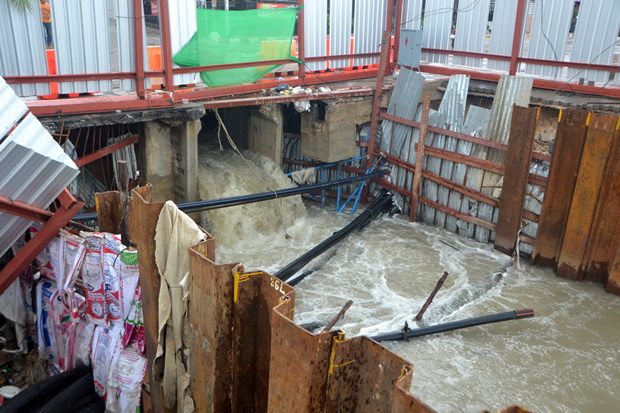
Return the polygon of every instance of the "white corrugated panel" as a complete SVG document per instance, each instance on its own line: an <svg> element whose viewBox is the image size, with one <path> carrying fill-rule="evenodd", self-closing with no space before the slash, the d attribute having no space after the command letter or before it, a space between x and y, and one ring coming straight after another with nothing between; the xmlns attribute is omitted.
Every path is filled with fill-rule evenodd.
<svg viewBox="0 0 620 413"><path fill-rule="evenodd" d="M111 72L108 13L105 1L97 0L55 0L51 2L53 35L56 52L56 62L58 74L80 74L107 73ZM59 82L59 93L103 92L112 90L112 82L108 80L94 81Z"/></svg>
<svg viewBox="0 0 620 413"><path fill-rule="evenodd" d="M197 31L196 0L169 0L169 11L171 39L171 49L173 57L183 46L185 46ZM189 73L191 74L174 75L174 85L185 85L195 83L199 80L199 73ZM175 68L179 66L174 65Z"/></svg>
<svg viewBox="0 0 620 413"><path fill-rule="evenodd" d="M618 33L620 29L620 0L581 0L575 32L571 61L576 62L603 64L611 64L615 47L618 41ZM578 69L569 69L569 78L573 80L583 79L603 83L608 82L609 77L608 73L599 71Z"/></svg>
<svg viewBox="0 0 620 413"><path fill-rule="evenodd" d="M116 31L119 72L135 72L135 51L134 28L134 23L133 0L115 0L116 24ZM149 71L148 58L148 52L146 42L146 35L144 19L143 17L143 34L144 60L145 70ZM125 91L136 90L135 80L131 79L122 79L120 88ZM145 87L149 87L150 82L147 78Z"/></svg>
<svg viewBox="0 0 620 413"><path fill-rule="evenodd" d="M534 7L534 15L531 30L531 37L527 54L528 57L558 61L563 61L567 43L567 39L574 8L575 0L538 0ZM525 68L525 72L532 74L556 78L561 75L563 68L557 67L527 64Z"/></svg>
<svg viewBox="0 0 620 413"><path fill-rule="evenodd" d="M0 79L0 143L8 132L23 116L27 112L27 108L23 101L18 97L9 85L5 81L1 76Z"/></svg>
<svg viewBox="0 0 620 413"><path fill-rule="evenodd" d="M78 168L37 119L32 114L28 114L9 135L4 138L0 144L0 179L0 195L38 207L46 209L49 205L79 173ZM0 255L4 254L27 228L31 221L6 213L0 212ZM6 110L17 116L24 110L13 97L5 91L9 89L0 77L0 95L3 99L0 104L5 105L6 101L13 102L8 105L17 107ZM10 119L6 116L1 116L0 130L5 130L13 126L19 118Z"/></svg>
<svg viewBox="0 0 620 413"><path fill-rule="evenodd" d="M422 16L422 6L423 0L405 0L403 4L402 23L402 28L409 29L414 29L418 30L421 28Z"/></svg>
<svg viewBox="0 0 620 413"><path fill-rule="evenodd" d="M453 0L435 0L426 2L424 13L423 38L423 48L441 49L445 50L450 49L450 37L452 25L452 17L454 2ZM429 62L446 63L448 56L444 54L435 54L423 53L421 59Z"/></svg>
<svg viewBox="0 0 620 413"><path fill-rule="evenodd" d="M340 0L338 1L332 1L330 5L330 55L334 56L339 55L351 54L351 34L353 0ZM350 59L343 59L341 60L333 60L329 63L331 68L342 68L350 66Z"/></svg>
<svg viewBox="0 0 620 413"><path fill-rule="evenodd" d="M387 0L356 0L355 4L354 27L354 54L367 53L375 53L380 52L382 37L382 33L385 29L386 24ZM371 57L369 58L362 58L354 59L354 66L360 66L379 63L379 57Z"/></svg>
<svg viewBox="0 0 620 413"><path fill-rule="evenodd" d="M9 0L1 0L0 5L0 76L6 76L47 75L47 68L44 33L38 5L34 6L31 12L17 11ZM31 96L49 94L49 85L44 83L35 84L10 85L19 96Z"/></svg>
<svg viewBox="0 0 620 413"><path fill-rule="evenodd" d="M304 53L306 58L311 57L324 56L328 53L326 52L327 34L327 0L308 0L304 2ZM324 70L327 66L326 61L320 62L310 62L306 63L307 68L311 70Z"/></svg>
<svg viewBox="0 0 620 413"><path fill-rule="evenodd" d="M471 5L462 5L458 12L454 49L456 50L481 53L484 52L486 39L490 0L480 0ZM469 57L455 56L454 59L455 64L465 66L478 67L482 67L482 59Z"/></svg>
<svg viewBox="0 0 620 413"><path fill-rule="evenodd" d="M491 33L490 50L490 54L509 56L511 55L517 9L517 1L511 1L501 0L495 2ZM505 71L509 71L510 63L507 61L498 61L489 59L487 66L489 69L493 69Z"/></svg>

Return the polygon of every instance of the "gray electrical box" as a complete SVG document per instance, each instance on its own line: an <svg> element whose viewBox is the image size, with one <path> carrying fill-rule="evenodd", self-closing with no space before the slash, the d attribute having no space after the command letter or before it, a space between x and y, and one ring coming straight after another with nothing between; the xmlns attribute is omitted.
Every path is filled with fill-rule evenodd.
<svg viewBox="0 0 620 413"><path fill-rule="evenodd" d="M421 57L422 41L422 30L402 29L400 36L399 53L397 61L399 65L415 68L419 67Z"/></svg>

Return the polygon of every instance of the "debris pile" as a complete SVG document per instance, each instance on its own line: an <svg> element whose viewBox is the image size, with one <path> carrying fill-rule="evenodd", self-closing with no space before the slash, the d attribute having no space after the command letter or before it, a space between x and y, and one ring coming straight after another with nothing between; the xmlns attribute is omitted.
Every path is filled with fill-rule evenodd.
<svg viewBox="0 0 620 413"><path fill-rule="evenodd" d="M77 234L62 230L35 259L36 263L11 285L12 295L12 313L23 315L14 319L18 348L25 353L28 347L38 347L38 363L50 376L71 370L81 365L92 365L94 388L98 395L106 400L106 410L111 411L134 411L139 406L142 381L146 368L144 329L141 304L141 291L138 285L138 254L123 245L118 235L99 232L81 232ZM31 238L38 230L32 226L29 231ZM6 305L2 305L4 316L11 319L10 314L5 314ZM5 301L9 295L3 293L2 297ZM35 297L32 304L29 297ZM27 276L38 270L33 276Z"/></svg>

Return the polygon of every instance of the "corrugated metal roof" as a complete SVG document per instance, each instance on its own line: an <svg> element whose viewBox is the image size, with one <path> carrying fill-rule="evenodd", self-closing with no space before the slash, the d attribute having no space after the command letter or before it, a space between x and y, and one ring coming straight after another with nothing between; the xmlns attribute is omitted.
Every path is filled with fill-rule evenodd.
<svg viewBox="0 0 620 413"><path fill-rule="evenodd" d="M0 142L1 142L10 129L19 121L27 111L27 108L23 101L17 96L13 90L5 81L1 76L0 78Z"/></svg>
<svg viewBox="0 0 620 413"><path fill-rule="evenodd" d="M9 0L0 1L0 76L46 75L48 72L47 67L44 34L38 7L34 7L32 11L17 11ZM45 83L12 85L13 90L21 96L31 96L49 94L49 85Z"/></svg>
<svg viewBox="0 0 620 413"><path fill-rule="evenodd" d="M55 141L34 115L28 114L0 144L0 195L38 207L46 209L64 188L79 174L79 170L69 157ZM31 221L8 214L0 212L0 255L4 254L27 228ZM8 115L0 117L0 130L7 131L20 119L23 103L17 101L5 91L9 89L0 76L0 95L2 99L0 105L8 107L6 113L12 113L16 116L11 119Z"/></svg>

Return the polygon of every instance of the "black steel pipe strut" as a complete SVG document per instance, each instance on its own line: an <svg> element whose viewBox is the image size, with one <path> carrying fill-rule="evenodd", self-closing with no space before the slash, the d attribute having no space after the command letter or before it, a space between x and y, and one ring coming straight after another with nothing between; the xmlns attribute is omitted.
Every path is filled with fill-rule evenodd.
<svg viewBox="0 0 620 413"><path fill-rule="evenodd" d="M350 177L323 183L314 184L258 193L204 201L200 201L176 204L179 209L187 213L196 212L234 206L299 195L330 187L348 184L359 181L382 176L388 172L385 170L378 170L367 174ZM77 215L72 219L75 221L91 221L97 219L96 213L86 213Z"/></svg>
<svg viewBox="0 0 620 413"><path fill-rule="evenodd" d="M409 329L406 327L402 330L379 334L371 337L374 340L378 342L385 341L395 341L406 340L410 338L418 337L461 329L481 325L505 321L528 318L534 317L534 310L530 309L518 310L488 315L461 320L414 329Z"/></svg>

